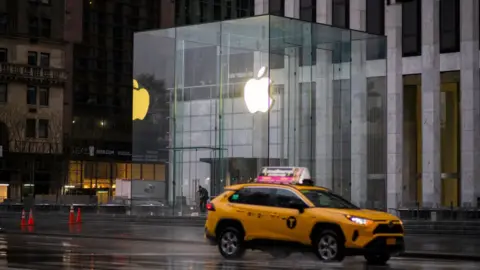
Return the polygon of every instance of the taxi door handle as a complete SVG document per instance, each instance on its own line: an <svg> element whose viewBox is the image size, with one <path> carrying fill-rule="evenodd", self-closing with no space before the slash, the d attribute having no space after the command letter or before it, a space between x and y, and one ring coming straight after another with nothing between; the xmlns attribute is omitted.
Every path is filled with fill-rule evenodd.
<svg viewBox="0 0 480 270"><path fill-rule="evenodd" d="M270 216L273 217L279 217L279 214L277 213L271 213Z"/></svg>

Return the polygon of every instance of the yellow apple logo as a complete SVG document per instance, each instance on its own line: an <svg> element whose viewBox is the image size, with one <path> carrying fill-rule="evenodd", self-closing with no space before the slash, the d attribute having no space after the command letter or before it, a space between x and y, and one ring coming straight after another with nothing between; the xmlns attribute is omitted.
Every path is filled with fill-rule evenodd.
<svg viewBox="0 0 480 270"><path fill-rule="evenodd" d="M143 120L145 117L147 113L149 108L150 98L148 91L144 88L139 88L139 84L138 84L137 80L133 79L133 98L132 115L132 119L135 120L140 119L138 120Z"/></svg>

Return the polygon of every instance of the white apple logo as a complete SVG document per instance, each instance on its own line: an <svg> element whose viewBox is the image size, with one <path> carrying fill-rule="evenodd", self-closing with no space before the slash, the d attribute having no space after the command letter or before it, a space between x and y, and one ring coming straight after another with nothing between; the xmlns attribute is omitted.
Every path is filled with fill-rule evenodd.
<svg viewBox="0 0 480 270"><path fill-rule="evenodd" d="M261 67L257 75L257 78L253 78L247 81L244 88L244 98L247 108L250 113L262 112L263 113L267 112L270 108L274 100L270 96L270 88L271 80L267 77L263 77L266 71L266 67Z"/></svg>

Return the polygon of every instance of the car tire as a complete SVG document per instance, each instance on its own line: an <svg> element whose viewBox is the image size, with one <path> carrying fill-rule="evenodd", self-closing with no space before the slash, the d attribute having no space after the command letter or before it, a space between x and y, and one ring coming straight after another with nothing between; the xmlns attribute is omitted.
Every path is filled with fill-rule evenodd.
<svg viewBox="0 0 480 270"><path fill-rule="evenodd" d="M390 258L390 255L386 254L367 254L364 256L367 261L368 264L373 265L385 265Z"/></svg>
<svg viewBox="0 0 480 270"><path fill-rule="evenodd" d="M221 255L226 259L237 259L242 257L245 253L245 249L244 245L243 234L237 229L233 227L226 227L220 234L218 240L218 248Z"/></svg>
<svg viewBox="0 0 480 270"><path fill-rule="evenodd" d="M344 242L337 232L330 230L322 230L315 239L314 244L314 250L316 255L323 261L343 261L345 256L344 251Z"/></svg>

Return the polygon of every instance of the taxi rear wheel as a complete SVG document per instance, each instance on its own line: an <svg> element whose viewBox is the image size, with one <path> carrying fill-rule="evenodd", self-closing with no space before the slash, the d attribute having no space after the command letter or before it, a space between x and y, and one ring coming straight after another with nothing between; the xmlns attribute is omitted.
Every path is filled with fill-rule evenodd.
<svg viewBox="0 0 480 270"><path fill-rule="evenodd" d="M319 234L315 242L315 253L321 260L326 261L342 261L344 258L344 243L336 232L331 230L322 230Z"/></svg>
<svg viewBox="0 0 480 270"><path fill-rule="evenodd" d="M242 233L234 227L226 227L222 232L219 238L218 245L219 251L224 258L229 259L235 259L239 258L243 256L245 252L243 237Z"/></svg>
<svg viewBox="0 0 480 270"><path fill-rule="evenodd" d="M368 264L375 265L385 265L388 260L390 259L390 255L386 254L367 254L364 256L367 261Z"/></svg>

